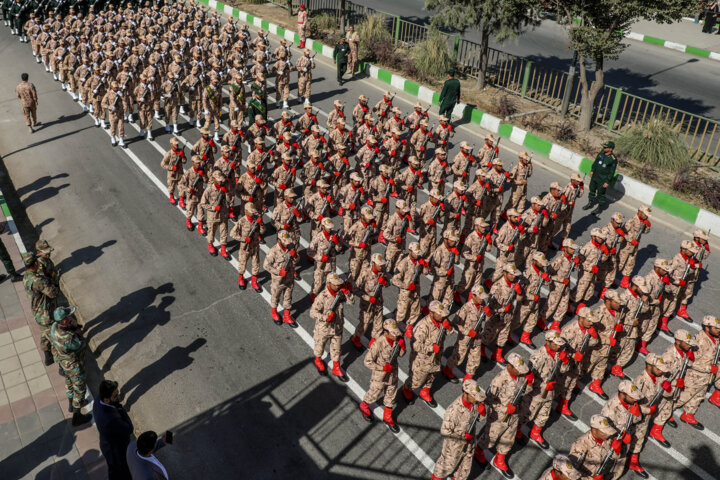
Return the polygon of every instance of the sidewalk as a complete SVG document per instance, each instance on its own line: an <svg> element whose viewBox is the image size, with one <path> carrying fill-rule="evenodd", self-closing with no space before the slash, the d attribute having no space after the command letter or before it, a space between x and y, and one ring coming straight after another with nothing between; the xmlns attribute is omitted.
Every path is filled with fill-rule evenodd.
<svg viewBox="0 0 720 480"><path fill-rule="evenodd" d="M720 35L702 33L702 23L696 24L688 20L682 20L672 24L660 24L648 21L637 21L631 28L628 38L658 45L684 52L720 60L720 56L712 55L712 52L720 52Z"/></svg>
<svg viewBox="0 0 720 480"><path fill-rule="evenodd" d="M9 480L31 479L98 480L107 478L106 464L100 453L98 434L93 422L77 428L71 427L67 404L64 378L58 375L58 365L44 366L39 348L39 328L32 315L30 304L21 282L13 283L9 279L0 284L0 477ZM15 241L17 230L0 191L0 222L8 224L1 237L17 269L22 272L20 248L25 249ZM92 402L85 408L92 409Z"/></svg>

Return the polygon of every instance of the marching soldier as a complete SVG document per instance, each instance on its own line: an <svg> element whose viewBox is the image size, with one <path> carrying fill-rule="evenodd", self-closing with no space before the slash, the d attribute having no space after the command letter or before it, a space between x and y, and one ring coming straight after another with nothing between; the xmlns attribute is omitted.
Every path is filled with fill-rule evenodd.
<svg viewBox="0 0 720 480"><path fill-rule="evenodd" d="M238 287L243 291L246 287L246 283L244 278L244 274L248 260L252 260L251 269L251 287L258 293L262 292L262 288L259 286L257 277L260 271L260 262L259 251L260 235L259 228L262 223L262 219L258 211L252 203L248 202L244 207L245 215L239 218L237 222L230 232L230 236L239 242L240 246L238 252Z"/></svg>
<svg viewBox="0 0 720 480"><path fill-rule="evenodd" d="M179 183L180 195L186 199L186 227L191 232L194 228L192 221L193 214L198 220L198 232L202 235L206 235L206 231L204 227L205 217L205 211L199 204L201 196L204 191L206 178L206 174L203 168L203 163L201 159L198 155L193 155L191 159L192 163L192 168L186 170Z"/></svg>
<svg viewBox="0 0 720 480"><path fill-rule="evenodd" d="M464 268L461 279L454 293L454 301L461 304L461 297L469 290L480 282L483 270L486 251L492 246L492 234L490 231L490 225L482 218L478 217L473 220L474 226L474 230L466 237L462 250L462 256L465 260Z"/></svg>
<svg viewBox="0 0 720 480"><path fill-rule="evenodd" d="M562 194L565 198L566 209L562 210L558 220L559 226L558 230L560 234L559 244L561 245L563 240L569 236L575 204L578 198L582 197L584 190L583 178L579 174L575 173L571 175L570 181L566 186Z"/></svg>
<svg viewBox="0 0 720 480"><path fill-rule="evenodd" d="M356 328L351 340L356 349L362 350L363 346L361 340L367 329L371 326L371 338L376 339L381 337L383 326L383 300L382 289L388 285L388 278L384 275L386 262L382 254L376 253L371 255L369 264L364 267L354 284L354 295L360 298L360 314Z"/></svg>
<svg viewBox="0 0 720 480"><path fill-rule="evenodd" d="M258 167L254 160L248 157L247 164L247 171L240 176L235 187L236 195L240 196L242 204L248 203L253 203L258 211L263 211L265 202L265 194L267 187L267 183L263 176L262 166ZM261 227L261 233L265 232Z"/></svg>
<svg viewBox="0 0 720 480"><path fill-rule="evenodd" d="M170 150L166 152L161 163L161 167L167 171L167 184L169 201L172 205L176 204L175 195L175 191L184 173L183 164L187 161L182 147L179 148L179 140L173 136L170 141ZM183 192L178 188L180 208L185 208Z"/></svg>
<svg viewBox="0 0 720 480"><path fill-rule="evenodd" d="M618 432L610 419L602 415L596 414L591 417L590 422L590 429L577 439L571 446L569 455L575 462L575 466L582 475L581 478L586 479L604 480L604 476L594 476L600 467L611 448L615 450L615 458L620 454L621 442L615 439L609 440L616 436Z"/></svg>
<svg viewBox="0 0 720 480"><path fill-rule="evenodd" d="M485 321L492 315L488 305L489 295L484 292L481 285L474 285L471 290L470 299L460 309L457 313L453 323L458 332L458 338L446 365L442 370L443 375L452 383L459 382L452 369L463 363L467 356L467 362L463 381L473 379L482 359L482 345L477 337L483 330L475 328L482 314ZM484 327L484 321L479 327Z"/></svg>
<svg viewBox="0 0 720 480"><path fill-rule="evenodd" d="M366 265L365 261L370 251L372 239L376 232L376 226L374 219L372 207L365 205L360 208L359 219L348 228L343 230L346 232L345 242L351 249L349 263L350 278L354 282L361 273L361 269ZM391 274L392 270L387 269Z"/></svg>
<svg viewBox="0 0 720 480"><path fill-rule="evenodd" d="M163 82L161 87L164 100L165 116L166 125L165 128L166 133L171 131L171 123L172 125L172 131L175 135L179 134L177 122L180 104L182 103L182 93L180 89L180 85L179 76L170 74L169 73L167 79Z"/></svg>
<svg viewBox="0 0 720 480"><path fill-rule="evenodd" d="M578 305L583 302L587 302L593 296L596 278L599 271L599 265L603 257L609 255L609 250L605 243L606 235L605 231L594 227L591 231L591 240L582 247L578 255L581 262L579 265L578 280L573 296L573 302Z"/></svg>
<svg viewBox="0 0 720 480"><path fill-rule="evenodd" d="M101 101L101 109L109 112L108 117L110 129L111 143L112 146L118 145L125 149L126 146L123 140L124 134L124 130L122 92L119 91L119 84L114 80L111 84L111 89L104 94ZM104 119L101 121L104 123Z"/></svg>
<svg viewBox="0 0 720 480"><path fill-rule="evenodd" d="M242 158L242 144L244 141L244 134L239 127L240 124L236 121L230 120L230 130L223 135L222 140L223 144L229 146L230 150L230 157L231 161L236 163L236 165L240 165Z"/></svg>
<svg viewBox="0 0 720 480"><path fill-rule="evenodd" d="M200 116L203 111L202 101L204 89L202 89L201 80L202 82L202 73L197 65L191 68L189 73L183 80L181 84L182 89L187 92L188 98L188 114L190 118L189 122L190 126L201 126Z"/></svg>
<svg viewBox="0 0 720 480"><path fill-rule="evenodd" d="M276 107L281 108L288 109L289 107L288 101L290 92L289 83L290 85L290 74L294 68L289 58L278 58L274 66L276 73Z"/></svg>
<svg viewBox="0 0 720 480"><path fill-rule="evenodd" d="M440 302L449 309L453 302L454 284L454 266L459 263L460 257L460 253L457 248L457 244L459 240L459 235L456 230L446 229L443 234L443 243L437 246L433 252L429 260L430 268L433 278L430 298Z"/></svg>
<svg viewBox="0 0 720 480"><path fill-rule="evenodd" d="M508 179L511 183L510 197L502 211L506 211L510 208L520 209L524 209L527 195L527 183L533 172L533 168L530 155L525 151L520 153L519 157L519 161L510 172Z"/></svg>
<svg viewBox="0 0 720 480"><path fill-rule="evenodd" d="M369 108L367 104L368 98L364 95L360 95L358 98L358 102L353 109L352 113L353 121L353 131L357 138L358 132L357 130L363 122L366 116L369 115Z"/></svg>
<svg viewBox="0 0 720 480"><path fill-rule="evenodd" d="M397 359L406 354L406 344L398 325L394 319L386 319L383 325L384 339L379 334L376 341L372 342L364 359L365 366L371 370L370 385L360 405L361 414L366 421L371 422L373 418L370 405L374 403L382 396L384 405L383 421L392 433L399 433L399 428L391 415L396 405L398 382L398 368Z"/></svg>
<svg viewBox="0 0 720 480"><path fill-rule="evenodd" d="M406 323L405 336L412 339L413 326L419 321L421 310L419 276L427 272L429 265L426 260L422 257L420 247L418 243L414 242L409 244L407 256L398 261L396 267L392 282L399 290L397 304L396 321Z"/></svg>
<svg viewBox="0 0 720 480"><path fill-rule="evenodd" d="M299 224L303 221L304 217L295 202L297 195L292 189L289 188L283 191L282 196L283 201L276 206L272 213L272 220L277 231L288 231L293 244L298 245L301 235Z"/></svg>
<svg viewBox="0 0 720 480"><path fill-rule="evenodd" d="M312 108L312 103L306 102L303 106L304 112L297 121L295 127L297 131L301 132L304 138L311 134L311 127L318 124L317 116L313 113Z"/></svg>
<svg viewBox="0 0 720 480"><path fill-rule="evenodd" d="M618 268L618 253L625 244L627 234L623 227L625 222L625 218L623 214L617 212L612 215L609 223L602 229L606 233L605 243L609 251L600 263L599 267L600 271L597 278L603 285L599 297L603 298L604 292L614 284L616 285L615 280Z"/></svg>
<svg viewBox="0 0 720 480"><path fill-rule="evenodd" d="M670 268L669 261L659 258L654 260L654 269L644 277L649 293L648 295L649 299L647 314L643 315L640 324L640 337L636 349L640 354L648 355L647 345L652 339L656 331L661 312L661 306L665 288L672 282L667 275Z"/></svg>
<svg viewBox="0 0 720 480"><path fill-rule="evenodd" d="M412 218L409 213L410 209L409 205L403 200L397 200L395 206L396 210L396 214L389 217L382 230L382 236L387 244L385 253L385 257L388 267L388 271L393 271L397 260L401 252L405 251L407 232L413 230L413 225Z"/></svg>
<svg viewBox="0 0 720 480"><path fill-rule="evenodd" d="M204 123L203 128L209 130L211 122L214 122L214 141L219 142L219 126L222 109L222 90L220 87L220 79L216 76L212 76L209 84L203 89L202 98L202 103L204 119Z"/></svg>
<svg viewBox="0 0 720 480"><path fill-rule="evenodd" d="M492 162L492 167L486 175L486 181L489 185L486 199L483 204L482 215L485 218L493 225L497 224L500 217L500 211L502 204L502 193L505 187L505 182L510 173L503 169L503 161L497 156Z"/></svg>
<svg viewBox="0 0 720 480"><path fill-rule="evenodd" d="M313 279L313 285L311 295L311 301L314 301L316 297L321 291L325 278L336 270L337 254L342 251L342 244L337 234L333 232L334 225L332 221L329 217L325 217L319 222L320 228L313 236L307 251L308 256L315 261L315 265Z"/></svg>
<svg viewBox="0 0 720 480"><path fill-rule="evenodd" d="M405 125L407 129L411 132L415 132L420 128L420 124L422 120L428 121L429 117L427 110L423 110L423 106L418 101L414 106L413 112L408 115L405 120Z"/></svg>
<svg viewBox="0 0 720 480"><path fill-rule="evenodd" d="M237 73L229 84L229 104L228 109L230 122L235 121L238 125L242 125L244 121L246 106L245 88L242 80L242 76Z"/></svg>
<svg viewBox="0 0 720 480"><path fill-rule="evenodd" d="M420 162L421 166L425 164L427 157L427 144L432 138L432 133L428 129L428 120L424 118L419 121L417 129L411 129L412 133L410 137L410 147L412 155L416 156Z"/></svg>
<svg viewBox="0 0 720 480"><path fill-rule="evenodd" d="M309 49L305 49L302 56L297 61L295 65L295 69L298 73L298 98L302 103L303 97L305 103L309 105L310 101L312 78L312 71L315 67L315 63L310 54L311 53Z"/></svg>
<svg viewBox="0 0 720 480"><path fill-rule="evenodd" d="M288 324L291 328L297 328L298 324L291 318L292 298L292 293L294 285L295 265L298 259L298 255L295 249L295 243L288 231L279 231L278 236L278 242L268 251L262 268L271 274L271 305L272 319L276 325ZM281 295L282 299L283 316L281 320L277 310Z"/></svg>
<svg viewBox="0 0 720 480"><path fill-rule="evenodd" d="M495 270L492 279L491 283L495 282L503 276L503 269L506 264L510 263L514 265L520 259L518 253L520 249L518 248L519 244L520 235L526 231L523 225L519 220L520 216L518 211L512 208L507 211L508 221L500 228L494 242L497 250Z"/></svg>
<svg viewBox="0 0 720 480"><path fill-rule="evenodd" d="M444 115L440 115L438 125L433 133L433 140L437 149L439 147L449 152L449 141L454 135L453 127L449 123L449 118Z"/></svg>
<svg viewBox="0 0 720 480"><path fill-rule="evenodd" d="M474 452L475 459L482 465L488 463L483 450L495 447L497 452L493 460L493 465L507 478L512 478L514 474L507 464L506 459L514 444L518 427L520 402L524 396L529 394L533 388L534 376L526 362L516 353L508 354L507 367L495 376L487 393L486 404L488 408L488 414L485 428Z"/></svg>
<svg viewBox="0 0 720 480"><path fill-rule="evenodd" d="M554 237L558 234L562 225L559 220L567 206L567 199L561 195L562 188L558 182L552 182L549 187L549 191L542 199L549 216L547 225L542 230L539 239L539 248L543 251L550 249L555 249L553 242Z"/></svg>
<svg viewBox="0 0 720 480"><path fill-rule="evenodd" d="M446 160L447 157L446 152L443 148L436 148L434 151L434 157L428 166L427 173L428 186L432 189L437 189L442 194L445 192L445 181L450 169Z"/></svg>
<svg viewBox="0 0 720 480"><path fill-rule="evenodd" d="M447 196L443 202L445 206L444 231L455 230L460 234L462 226L462 222L463 216L467 214L466 208L470 206L468 198L465 194L467 190L467 185L459 180L453 183L453 191ZM459 236L460 243L464 243L464 236Z"/></svg>
<svg viewBox="0 0 720 480"><path fill-rule="evenodd" d="M453 158L452 169L455 181L462 181L463 183L467 183L471 168L476 164L476 160L472 153L472 148L468 142L464 141L460 143L460 152Z"/></svg>
<svg viewBox="0 0 720 480"><path fill-rule="evenodd" d="M373 107L373 111L378 117L377 125L376 125L379 130L384 131L384 126L385 122L389 119L390 113L393 107L392 101L394 97L389 91L385 91L382 99Z"/></svg>
<svg viewBox="0 0 720 480"><path fill-rule="evenodd" d="M418 322L412 333L413 340L409 374L402 388L403 397L408 404L414 403L414 391L420 387L418 395L430 408L435 408L437 404L430 392L436 375L440 370L441 353L447 336L453 329L448 320L449 309L438 301L431 301L429 307L429 313Z"/></svg>
<svg viewBox="0 0 720 480"><path fill-rule="evenodd" d="M440 432L443 438L443 444L440 457L436 461L431 480L440 480L451 476L457 480L464 480L468 478L472 466L473 450L472 445L475 440L475 430L474 419L479 416L485 417L486 413L485 402L486 396L474 380L467 380L463 382L462 393L446 410Z"/></svg>
<svg viewBox="0 0 720 480"><path fill-rule="evenodd" d="M212 177L213 183L206 188L201 198L200 206L205 210L207 218L208 228L208 251L213 256L217 256L217 251L214 245L215 232L219 230L220 250L220 255L225 259L230 260L230 256L226 250L228 231L228 210L229 206L228 201L228 189L226 185L226 178L220 171L214 171Z"/></svg>
<svg viewBox="0 0 720 480"><path fill-rule="evenodd" d="M523 264L526 259L531 257L536 252L545 250L545 246L541 244L542 232L549 226L549 215L546 208L544 199L536 196L531 197L531 208L527 209L521 216L520 223L526 225L526 230L518 250L518 263Z"/></svg>
<svg viewBox="0 0 720 480"><path fill-rule="evenodd" d="M87 390L86 383L86 375L84 361L87 342L82 336L81 329L74 315L76 307L57 307L53 313L54 321L50 328L50 338L57 354L57 359L64 374L65 380L66 395L69 401L69 410L73 413L72 426L78 426L88 422L92 419L92 414L82 414L81 410L83 406L87 404L86 397Z"/></svg>
<svg viewBox="0 0 720 480"><path fill-rule="evenodd" d="M305 207L307 214L311 221L311 237L314 237L316 232L320 229L322 220L326 217L330 217L335 213L334 205L334 201L332 197L328 192L330 186L323 178L316 183L317 191L307 199Z"/></svg>
<svg viewBox="0 0 720 480"><path fill-rule="evenodd" d="M640 328L640 321L648 311L649 297L649 289L644 277L638 275L633 277L631 285L626 289L625 293L626 303L625 308L626 314L619 325L617 321L615 327L617 347L612 352L609 361L615 363L611 368L611 374L620 378L626 377L623 369L631 360L639 336Z"/></svg>
<svg viewBox="0 0 720 480"><path fill-rule="evenodd" d="M420 240L419 245L423 256L427 256L434 251L437 245L437 234L438 228L437 224L445 207L442 201L443 196L436 187L429 191L429 198L415 213L416 220L415 223L418 234Z"/></svg>
<svg viewBox="0 0 720 480"><path fill-rule="evenodd" d="M560 324L567 312L570 300L571 287L570 286L570 275L573 270L577 269L580 262L580 256L574 255L579 246L571 239L563 239L561 246L561 254L556 256L553 260L550 266L551 280L549 283L549 294L541 313L539 319L538 323L544 324L552 318L552 322L549 328L560 331Z"/></svg>
<svg viewBox="0 0 720 480"><path fill-rule="evenodd" d="M486 324L481 336L483 350L494 342L496 343L496 349L492 359L498 363L504 363L503 350L509 336L510 331L516 327L513 321L514 317L512 297L520 297L524 294L520 284L521 277L520 272L513 263L505 263L502 268L501 279L493 283L490 293L493 301L490 307L493 314Z"/></svg>
<svg viewBox="0 0 720 480"><path fill-rule="evenodd" d="M531 339L531 335L538 322L540 299L540 293L542 286L550 281L550 272L548 272L549 262L544 253L537 251L528 259L528 264L523 276L526 282L524 286L527 293L523 298L518 301L515 311L515 316L513 320L513 325L522 325L523 331L521 335L520 342L530 346L534 346ZM543 324L539 325L539 330L545 330L545 325Z"/></svg>
<svg viewBox="0 0 720 480"><path fill-rule="evenodd" d="M630 277L634 270L641 235L649 232L651 224L649 217L651 211L650 207L644 205L638 208L637 214L629 219L624 225L623 228L626 233L626 242L619 251L618 262L618 269L622 274L622 280L620 286L624 288L628 288L630 283Z"/></svg>
<svg viewBox="0 0 720 480"><path fill-rule="evenodd" d="M390 174L390 170L387 165L381 164L379 168L380 174L371 179L369 187L369 197L368 204L374 207L374 216L378 230L382 229L389 216L389 198L394 193L395 183Z"/></svg>
<svg viewBox="0 0 720 480"><path fill-rule="evenodd" d="M601 415L609 419L623 433L622 444L629 445L636 434L635 425L642 419L643 411L646 407L640 407L639 402L643 397L641 390L631 380L622 380L618 387L618 394L605 403L601 411ZM630 454L628 450L623 451L621 444L615 451L618 456L613 466L609 472L605 474L608 478L616 479L619 478L624 469L626 457ZM629 425L627 429L624 428Z"/></svg>
<svg viewBox="0 0 720 480"><path fill-rule="evenodd" d="M312 302L310 317L316 321L313 334L315 365L321 375L326 375L326 366L322 358L326 345L330 341L330 358L333 363L332 373L345 383L349 380L340 367L341 347L344 319L344 304L350 292L340 277L335 273L328 273L325 287Z"/></svg>
<svg viewBox="0 0 720 480"><path fill-rule="evenodd" d="M25 266L25 271L23 275L23 283L25 291L30 299L31 307L34 317L40 328L40 347L43 352L45 365L51 365L55 360L54 358L56 354L52 345L51 336L51 328L53 321L51 316L55 309L58 295L60 291L58 286L54 284L52 280L42 274L36 253L25 253L23 256L23 262Z"/></svg>
<svg viewBox="0 0 720 480"><path fill-rule="evenodd" d="M672 259L668 273L670 283L666 285L664 292L663 300L660 307L661 312L660 325L659 330L669 333L668 321L675 311L678 301L685 296L685 289L687 286L687 278L693 273L691 272L699 267L698 263L694 260L699 251L694 243L688 239L681 242L680 251ZM680 312L682 308L677 311Z"/></svg>
<svg viewBox="0 0 720 480"><path fill-rule="evenodd" d="M709 243L709 238L708 233L700 229L693 231L693 241L696 252L693 258L695 262L690 262L691 268L687 277L685 280L686 284L679 295L680 307L677 312L676 315L685 320L691 322L692 320L690 316L687 312L687 305L694 294L695 286L698 283L699 273L703 266L703 261L708 258L710 254Z"/></svg>
<svg viewBox="0 0 720 480"><path fill-rule="evenodd" d="M623 329L622 322L626 313L625 308L627 297L621 295L615 290L611 290L606 293L604 300L604 304L599 305L593 312L598 319L597 326L599 338L599 342L593 350L589 362L589 370L592 382L587 386L590 391L598 395L602 399L606 401L608 397L602 388L602 384L605 378L610 354L616 340L613 335L617 324Z"/></svg>
<svg viewBox="0 0 720 480"><path fill-rule="evenodd" d="M350 182L345 185L339 190L338 199L343 212L343 230L348 233L351 228L360 218L360 209L366 203L367 197L365 190L362 185L362 176L356 172L350 173Z"/></svg>
<svg viewBox="0 0 720 480"><path fill-rule="evenodd" d="M152 89L153 87L147 76L141 74L139 78L141 80L134 90L134 98L137 99L138 107L138 124L140 128L140 136L143 137L147 132L147 139L151 141L153 140L152 131L152 123L153 119L152 112ZM87 98L89 88L87 88L82 98Z"/></svg>
<svg viewBox="0 0 720 480"><path fill-rule="evenodd" d="M281 162L279 167L275 168L270 178L269 183L275 187L275 209L283 202L283 193L287 190L292 190L296 174L296 168L293 164L293 158L289 152L286 152L281 154Z"/></svg>

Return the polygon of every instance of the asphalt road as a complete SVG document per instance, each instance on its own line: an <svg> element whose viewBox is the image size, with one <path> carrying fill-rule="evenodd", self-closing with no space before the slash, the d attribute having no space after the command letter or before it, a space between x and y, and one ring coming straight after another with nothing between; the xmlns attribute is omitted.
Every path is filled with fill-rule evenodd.
<svg viewBox="0 0 720 480"><path fill-rule="evenodd" d="M715 119L720 119L720 90L715 87L719 70L717 62L645 43L626 40L628 47L617 60L606 61L605 82L609 85L622 88L632 94L685 111ZM500 44L491 40L491 47L516 55L526 57L545 65L566 71L569 67L572 57L565 29L554 21L545 19L539 27L529 30L517 39ZM363 5L400 16L406 20L423 24L429 23L430 12L424 10L424 0L365 0ZM469 31L464 37L479 44L480 38L478 31ZM653 31L643 31L642 33L653 35Z"/></svg>
<svg viewBox="0 0 720 480"><path fill-rule="evenodd" d="M307 294L313 271L304 264L301 281L296 282L294 314L302 328L275 327L270 318L268 276L262 276L263 294L236 289L237 264L207 254L205 239L185 229L182 211L168 204L160 162L170 137L155 120L156 143L137 138L136 125L126 125L129 149L111 148L107 131L98 128L32 58L29 48L1 29L0 58L7 67L0 70L0 153L12 183L1 186L7 196L17 196L30 221L56 249L54 256L63 271L65 293L79 308L100 367L119 381L138 433L146 429L175 431L176 445L159 452L174 478L285 478L427 478L441 447L440 426L444 410L459 394L461 388L438 377L434 390L440 406L432 410L421 402L407 408L400 399L396 415L402 433L393 436L379 421L370 426L362 420L356 406L369 383L369 373L348 340L358 315L357 305L347 308L343 364L352 380L347 384L318 376L312 364L310 304ZM641 459L655 479L713 479L719 470L720 424L715 407L704 402L697 416L709 427L702 433L683 425L665 430L673 451L649 441ZM519 479L534 480L549 464L555 451L565 452L603 405L593 394L583 391L572 404L580 419L574 423L554 416L545 436L554 449L546 452L531 444L509 456L509 463ZM377 102L383 89L378 83L363 78L338 87L333 66L318 57L312 101L325 113L337 98L352 106L361 92ZM653 230L644 237L637 269L645 274L651 266L647 258L671 257L693 228L661 213L653 217ZM45 124L36 134L28 135L14 92L21 71L29 72L40 96L39 119ZM570 172L538 156L529 194L544 192L551 181L566 182ZM587 242L590 226L605 224L614 210L633 215L639 204L621 199L597 222L577 211L572 237ZM704 283L689 310L698 318L713 311L718 288L711 276L716 269L711 260ZM474 126L461 126L454 140L480 144L485 132ZM486 361L481 368L479 382L485 389L499 369ZM503 140L500 157L512 165L520 147ZM181 140L191 143L199 139L199 131L188 127L183 118ZM658 336L649 349L661 353L669 344L667 337ZM399 92L395 102L406 112L415 101ZM395 305L396 289L389 288L385 303L391 310ZM627 371L634 377L644 366L638 358ZM261 257L274 242L275 236L269 231ZM407 357L401 361L401 380L408 371ZM617 379L609 379L605 389L615 391ZM674 318L672 328L688 327L685 322ZM338 262L339 269L347 270L347 255ZM483 477L503 478L491 468ZM234 257L238 246L232 241L229 248ZM280 112L274 108L269 114L276 119ZM429 279L423 279L424 293L429 287ZM527 358L529 350L514 348ZM471 479L480 472L476 464ZM26 229L25 239L35 235ZM452 338L444 354L450 353Z"/></svg>

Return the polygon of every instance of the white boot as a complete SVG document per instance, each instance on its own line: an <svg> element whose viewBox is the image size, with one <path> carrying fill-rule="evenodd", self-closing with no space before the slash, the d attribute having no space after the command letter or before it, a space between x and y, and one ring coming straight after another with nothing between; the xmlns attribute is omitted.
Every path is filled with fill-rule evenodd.
<svg viewBox="0 0 720 480"><path fill-rule="evenodd" d="M100 126L100 123L98 118L97 117L93 117L95 121L95 127Z"/></svg>
<svg viewBox="0 0 720 480"><path fill-rule="evenodd" d="M165 125L165 130L166 132L170 132L171 130L170 125L168 124Z"/></svg>
<svg viewBox="0 0 720 480"><path fill-rule="evenodd" d="M111 136L111 144L113 147L117 145L116 138L115 136Z"/></svg>
<svg viewBox="0 0 720 480"><path fill-rule="evenodd" d="M37 57L36 58L36 63L39 63L37 64L41 63L41 57L39 56Z"/></svg>
<svg viewBox="0 0 720 480"><path fill-rule="evenodd" d="M305 97L305 98L304 102L306 103L310 103L310 101L309 97Z"/></svg>
<svg viewBox="0 0 720 480"><path fill-rule="evenodd" d="M94 114L94 108L92 104L89 104L89 109L90 113Z"/></svg>
<svg viewBox="0 0 720 480"><path fill-rule="evenodd" d="M198 119L196 119L196 125L198 129L199 129L203 128L201 126L201 121L198 117Z"/></svg>
<svg viewBox="0 0 720 480"><path fill-rule="evenodd" d="M153 135L152 137L152 133L149 129L147 132L147 139L150 141L154 140Z"/></svg>
<svg viewBox="0 0 720 480"><path fill-rule="evenodd" d="M178 134L180 133L178 129L178 125L176 124L174 124L173 129L173 133L177 135Z"/></svg>
<svg viewBox="0 0 720 480"><path fill-rule="evenodd" d="M77 94L75 92L71 92L71 95L74 101L77 101L78 99Z"/></svg>
<svg viewBox="0 0 720 480"><path fill-rule="evenodd" d="M154 114L154 118L156 119L160 119L160 112L157 110L155 110Z"/></svg>
<svg viewBox="0 0 720 480"><path fill-rule="evenodd" d="M281 108L288 109L289 107L288 103L287 101L283 101L283 107Z"/></svg>
<svg viewBox="0 0 720 480"><path fill-rule="evenodd" d="M107 129L108 128L104 119L101 119L101 126L103 129Z"/></svg>
<svg viewBox="0 0 720 480"><path fill-rule="evenodd" d="M88 110L87 106L83 104L82 106L84 114L85 113L89 112L88 111Z"/></svg>
<svg viewBox="0 0 720 480"><path fill-rule="evenodd" d="M184 106L180 106L180 110L179 110L181 114L185 114L186 112Z"/></svg>
<svg viewBox="0 0 720 480"><path fill-rule="evenodd" d="M129 123L133 123L134 119L133 120L133 115L131 112L128 116L128 121Z"/></svg>
<svg viewBox="0 0 720 480"><path fill-rule="evenodd" d="M122 138L123 137L119 137L118 141L118 145L123 148L126 148L126 146Z"/></svg>
<svg viewBox="0 0 720 480"><path fill-rule="evenodd" d="M54 72L53 75L53 79L56 81L58 81L58 78L56 74Z"/></svg>
<svg viewBox="0 0 720 480"><path fill-rule="evenodd" d="M24 41L24 43L28 43L29 41L28 37L26 36L28 35L24 35L23 37Z"/></svg>
<svg viewBox="0 0 720 480"><path fill-rule="evenodd" d="M61 89L64 91L66 91L66 87L64 83L61 83Z"/></svg>
<svg viewBox="0 0 720 480"><path fill-rule="evenodd" d="M214 136L213 138L215 142L219 142L220 141L219 136L217 131L215 131Z"/></svg>

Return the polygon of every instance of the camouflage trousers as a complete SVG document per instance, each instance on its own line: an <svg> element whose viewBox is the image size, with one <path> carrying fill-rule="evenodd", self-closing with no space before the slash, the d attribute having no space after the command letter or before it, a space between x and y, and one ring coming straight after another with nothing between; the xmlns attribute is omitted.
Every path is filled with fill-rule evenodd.
<svg viewBox="0 0 720 480"><path fill-rule="evenodd" d="M469 447L465 448L467 444L464 439L460 440L453 438L444 438L441 454L436 463L433 473L435 477L443 479L452 475L455 480L465 480L469 475L472 464L473 454L473 449Z"/></svg>
<svg viewBox="0 0 720 480"><path fill-rule="evenodd" d="M72 400L73 408L82 408L82 403L86 396L86 376L84 366L84 360L71 357L59 358L60 366L65 374L65 380L66 396Z"/></svg>

